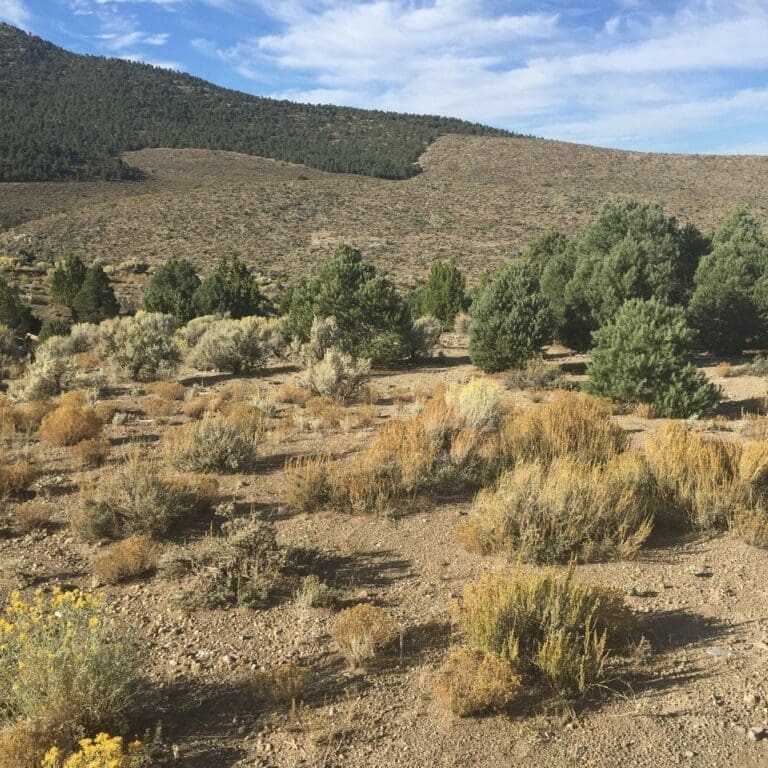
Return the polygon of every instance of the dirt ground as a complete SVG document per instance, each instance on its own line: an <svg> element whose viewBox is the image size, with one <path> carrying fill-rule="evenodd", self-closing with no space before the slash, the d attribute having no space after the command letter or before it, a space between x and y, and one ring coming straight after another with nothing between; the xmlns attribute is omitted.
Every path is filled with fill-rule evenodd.
<svg viewBox="0 0 768 768"><path fill-rule="evenodd" d="M332 609L299 609L288 596L263 611L243 608L189 610L178 601L179 584L157 576L103 589L125 622L137 632L146 650L142 673L147 680L136 732L162 721L165 737L177 746L182 768L289 767L392 768L396 766L515 767L615 766L749 768L768 765L768 740L750 739L750 729L768 727L768 554L727 535L655 543L634 560L579 566L579 576L623 590L653 650L639 675L609 693L563 707L532 699L505 714L459 720L446 715L430 693L430 677L455 639L449 608L466 582L489 570L512 568L508 559L467 554L453 539L454 526L471 509L472 494L418 499L390 516L357 516L334 510L295 515L285 505L283 467L287 457L319 452L341 455L363 446L377 426L331 425L309 421L302 432L277 432L260 447L260 463L253 474L220 476L222 493L235 502L238 513L252 511L277 524L281 543L315 552L311 570L342 591L341 606L367 601L389 610L402 626L401 644L363 671L350 672L331 637ZM0 539L0 565L7 587L95 586L90 564L106 545L87 545L67 528L68 511L78 500L78 484L106 469L76 472L67 449L42 448L33 437L14 447L29 453L44 470L33 490L52 505L53 528ZM379 391L378 424L412 408L412 395L451 380L466 380L475 373L458 339L444 338L443 355L412 369L373 372L371 383ZM706 369L727 394L722 417L694 423L692 428L735 439L762 422L755 415L767 387L759 377L718 377L711 362ZM184 420L180 415L151 420L140 412L141 386L109 396L124 401L133 416L104 430L114 447L108 466L120 462L135 443L142 443L150 453L166 425ZM282 708L259 703L248 680L255 671L291 661L309 669L311 677L299 702ZM249 382L267 392L298 376L292 367L277 363ZM661 422L630 414L616 417L640 441ZM225 385L229 377L188 374L181 381L208 391ZM183 538L167 546L184 546ZM525 392L520 399L539 399Z"/></svg>

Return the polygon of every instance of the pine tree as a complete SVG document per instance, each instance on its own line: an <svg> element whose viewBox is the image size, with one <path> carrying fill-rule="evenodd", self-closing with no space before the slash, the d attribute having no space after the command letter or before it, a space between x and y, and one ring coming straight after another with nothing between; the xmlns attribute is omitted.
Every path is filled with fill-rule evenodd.
<svg viewBox="0 0 768 768"><path fill-rule="evenodd" d="M119 306L108 277L100 265L95 265L88 268L82 286L73 299L72 308L76 319L80 322L98 323L107 318L116 316L119 312Z"/></svg>

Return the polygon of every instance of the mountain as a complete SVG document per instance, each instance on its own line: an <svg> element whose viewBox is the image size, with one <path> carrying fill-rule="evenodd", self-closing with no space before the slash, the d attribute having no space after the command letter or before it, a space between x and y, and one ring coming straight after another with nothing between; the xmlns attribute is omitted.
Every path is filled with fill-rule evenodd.
<svg viewBox="0 0 768 768"><path fill-rule="evenodd" d="M0 24L0 181L25 181L141 178L141 172L120 159L121 152L159 147L220 149L299 163L325 171L352 173L390 179L405 179L419 173L418 158L432 141L444 134L510 135L506 132L455 119L303 104L257 97L215 86L193 76L123 60L73 54L9 25Z"/></svg>

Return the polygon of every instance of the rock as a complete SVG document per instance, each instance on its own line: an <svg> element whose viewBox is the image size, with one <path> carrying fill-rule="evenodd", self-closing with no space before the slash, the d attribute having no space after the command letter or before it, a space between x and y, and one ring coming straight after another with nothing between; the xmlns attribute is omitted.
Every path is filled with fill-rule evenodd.
<svg viewBox="0 0 768 768"><path fill-rule="evenodd" d="M749 740L756 741L760 741L768 737L768 728L760 727L751 727L747 732L747 736Z"/></svg>
<svg viewBox="0 0 768 768"><path fill-rule="evenodd" d="M731 657L735 655L735 653L732 649L717 645L712 645L707 648L706 651L707 654L717 657Z"/></svg>
<svg viewBox="0 0 768 768"><path fill-rule="evenodd" d="M751 708L753 708L759 703L760 699L759 694L748 692L744 694L743 700L745 705Z"/></svg>

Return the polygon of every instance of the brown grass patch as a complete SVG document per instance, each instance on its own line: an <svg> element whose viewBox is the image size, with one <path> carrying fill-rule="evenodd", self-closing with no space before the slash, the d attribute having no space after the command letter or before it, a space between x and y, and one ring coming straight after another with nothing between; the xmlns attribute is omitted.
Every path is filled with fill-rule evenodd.
<svg viewBox="0 0 768 768"><path fill-rule="evenodd" d="M29 432L37 431L45 417L54 410L56 406L52 401L46 400L35 400L15 406L14 413L17 422L17 426L20 431Z"/></svg>
<svg viewBox="0 0 768 768"><path fill-rule="evenodd" d="M93 572L102 584L113 584L147 574L156 568L158 556L158 547L152 539L145 535L135 535L127 538L111 546L107 552L99 557L93 564Z"/></svg>
<svg viewBox="0 0 768 768"><path fill-rule="evenodd" d="M300 696L309 678L309 673L307 669L292 663L286 663L275 667L255 672L251 679L251 686L256 697L261 701L274 705L285 705L296 701Z"/></svg>
<svg viewBox="0 0 768 768"><path fill-rule="evenodd" d="M303 406L312 396L311 392L303 387L291 382L284 382L278 386L274 396L275 402L285 404L293 404Z"/></svg>
<svg viewBox="0 0 768 768"><path fill-rule="evenodd" d="M386 611L368 604L359 604L340 612L333 626L332 635L350 665L355 668L372 659L386 647L392 645L399 635L399 626Z"/></svg>
<svg viewBox="0 0 768 768"><path fill-rule="evenodd" d="M330 460L328 456L303 456L287 459L285 466L285 474L286 490L285 499L287 504L292 510L305 513L315 511L324 505L329 500L329 466Z"/></svg>
<svg viewBox="0 0 768 768"><path fill-rule="evenodd" d="M71 455L76 465L82 468L90 468L103 466L110 454L112 446L109 440L103 437L97 437L81 441L72 447Z"/></svg>
<svg viewBox="0 0 768 768"><path fill-rule="evenodd" d="M211 400L209 396L203 395L199 395L188 398L183 404L182 411L186 416L192 419L200 419L209 409Z"/></svg>
<svg viewBox="0 0 768 768"><path fill-rule="evenodd" d="M156 396L165 400L176 401L180 401L184 400L186 391L184 386L180 382L172 381L156 381L147 385L146 392Z"/></svg>
<svg viewBox="0 0 768 768"><path fill-rule="evenodd" d="M24 460L14 461L9 461L5 460L0 466L0 497L16 494L27 489L36 478L37 473L30 463Z"/></svg>
<svg viewBox="0 0 768 768"><path fill-rule="evenodd" d="M102 422L92 408L85 408L77 406L63 405L55 409L42 420L39 431L39 435L44 441L57 446L71 446L84 440L96 437L102 428Z"/></svg>
<svg viewBox="0 0 768 768"><path fill-rule="evenodd" d="M177 411L177 404L175 400L163 398L153 394L143 398L141 407L144 413L151 418L163 418L171 416Z"/></svg>
<svg viewBox="0 0 768 768"><path fill-rule="evenodd" d="M20 531L26 533L37 530L45 530L51 526L53 517L53 505L34 500L19 505L13 511L13 515L16 525Z"/></svg>

